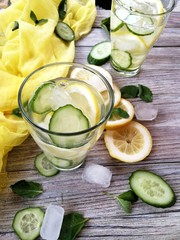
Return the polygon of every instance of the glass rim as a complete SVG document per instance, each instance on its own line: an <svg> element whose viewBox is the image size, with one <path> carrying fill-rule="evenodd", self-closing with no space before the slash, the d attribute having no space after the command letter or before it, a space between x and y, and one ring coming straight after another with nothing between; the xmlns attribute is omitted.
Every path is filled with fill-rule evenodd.
<svg viewBox="0 0 180 240"><path fill-rule="evenodd" d="M132 12L136 15L143 16L156 17L165 15L171 12L172 12L172 11L176 5L176 1L175 0L171 0L172 2L171 6L169 8L165 9L165 11L161 13L155 14L142 13L135 10L133 10L129 8L128 7L128 6L123 4L121 1L122 0L113 0L116 1L117 4L122 6L129 11L130 10Z"/></svg>
<svg viewBox="0 0 180 240"><path fill-rule="evenodd" d="M94 130L100 126L107 120L110 115L111 112L114 105L114 95L113 90L110 84L107 80L101 73L94 69L89 66L82 64L71 62L54 62L56 63L52 63L44 65L36 69L32 72L26 77L25 78L21 84L18 93L18 103L20 111L28 123L39 130L49 134L60 136L74 136L84 134L90 132ZM64 132L66 133L61 132L57 132L51 131L40 126L32 121L26 113L24 109L24 107L21 98L24 87L26 83L30 78L30 77L34 75L38 72L44 69L52 66L56 66L57 65L66 65L79 67L87 70L95 74L99 77L101 78L108 90L111 101L109 108L105 115L105 116L102 117L98 123L92 126L87 129L81 131L73 132Z"/></svg>

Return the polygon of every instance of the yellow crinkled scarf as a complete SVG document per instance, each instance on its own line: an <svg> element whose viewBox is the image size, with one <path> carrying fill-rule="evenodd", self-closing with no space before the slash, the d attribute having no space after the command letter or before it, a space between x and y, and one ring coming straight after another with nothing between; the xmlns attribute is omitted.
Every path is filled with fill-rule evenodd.
<svg viewBox="0 0 180 240"><path fill-rule="evenodd" d="M54 33L54 28L59 20L58 9L61 0L11 0L11 6L0 12L0 94L1 98L0 105L0 189L5 185L6 179L6 172L5 170L8 152L14 147L22 143L28 137L28 132L24 121L20 118L12 114L13 110L18 107L17 100L18 89L23 80L26 76L37 68L43 65L54 62L67 61L71 62L74 60L75 50L75 43L74 41L67 43L57 37ZM63 21L70 25L75 33L75 39L76 41L82 36L88 33L91 29L95 19L96 15L95 0L67 0L67 10L65 18ZM31 10L35 13L38 19L49 19L44 25L36 25L30 17ZM12 31L15 21L19 22L19 29Z"/></svg>

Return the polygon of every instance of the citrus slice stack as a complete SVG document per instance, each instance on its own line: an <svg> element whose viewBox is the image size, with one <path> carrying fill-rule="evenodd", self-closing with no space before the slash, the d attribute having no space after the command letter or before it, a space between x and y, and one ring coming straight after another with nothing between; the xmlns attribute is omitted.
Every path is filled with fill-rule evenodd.
<svg viewBox="0 0 180 240"><path fill-rule="evenodd" d="M139 123L134 121L131 121L131 122L115 130L107 130L104 135L105 144L109 152L110 156L118 160L128 163L132 163L140 161L144 159L150 154L152 147L152 138L150 133L146 127Z"/></svg>

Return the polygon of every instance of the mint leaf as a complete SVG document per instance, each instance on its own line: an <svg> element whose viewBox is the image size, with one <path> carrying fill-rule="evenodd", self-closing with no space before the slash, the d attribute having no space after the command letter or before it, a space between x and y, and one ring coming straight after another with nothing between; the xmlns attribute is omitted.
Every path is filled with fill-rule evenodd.
<svg viewBox="0 0 180 240"><path fill-rule="evenodd" d="M35 25L42 25L46 23L47 21L48 23L48 19L40 19L38 20L36 15L32 10L30 13L30 18L34 21Z"/></svg>
<svg viewBox="0 0 180 240"><path fill-rule="evenodd" d="M35 13L31 10L30 15L30 17L34 22L36 25L38 22L38 20Z"/></svg>
<svg viewBox="0 0 180 240"><path fill-rule="evenodd" d="M122 98L134 98L138 97L139 89L137 86L133 85L127 85L129 86L125 86L120 89Z"/></svg>
<svg viewBox="0 0 180 240"><path fill-rule="evenodd" d="M12 114L18 116L16 117L21 117L22 119L22 115L19 108L16 108L12 110Z"/></svg>
<svg viewBox="0 0 180 240"><path fill-rule="evenodd" d="M65 16L66 16L67 6L67 0L62 0L58 7L58 11L60 19L63 20L64 20Z"/></svg>
<svg viewBox="0 0 180 240"><path fill-rule="evenodd" d="M117 197L116 198L118 201L123 210L127 213L131 213L132 209L132 205L130 201L127 201L121 198Z"/></svg>
<svg viewBox="0 0 180 240"><path fill-rule="evenodd" d="M139 96L143 101L148 102L152 102L152 91L147 87L143 85L139 85L141 84L137 85L139 86Z"/></svg>
<svg viewBox="0 0 180 240"><path fill-rule="evenodd" d="M124 200L129 201L132 203L137 201L138 199L138 198L135 193L131 190L127 190L129 191L124 192L117 197L120 198Z"/></svg>
<svg viewBox="0 0 180 240"><path fill-rule="evenodd" d="M48 19L42 19L38 20L38 24L37 22L38 25L42 25L48 22Z"/></svg>
<svg viewBox="0 0 180 240"><path fill-rule="evenodd" d="M121 108L113 108L110 119L113 115L117 115L121 117L121 118L125 118L125 119L129 118L129 114L124 110Z"/></svg>
<svg viewBox="0 0 180 240"><path fill-rule="evenodd" d="M21 180L15 183L15 184L10 186L13 192L25 198L31 198L35 197L43 192L41 184L35 182L23 180Z"/></svg>
<svg viewBox="0 0 180 240"><path fill-rule="evenodd" d="M12 27L12 31L16 31L15 30L19 29L19 24L16 20L14 23L13 29Z"/></svg>
<svg viewBox="0 0 180 240"><path fill-rule="evenodd" d="M110 30L110 17L106 18L101 21L101 28L106 32L109 34Z"/></svg>
<svg viewBox="0 0 180 240"><path fill-rule="evenodd" d="M85 224L89 219L83 217L83 215L76 212L72 212L64 216L64 217L61 230L60 235L58 239L61 240L71 240L75 239L78 234L79 234L81 230L84 226Z"/></svg>

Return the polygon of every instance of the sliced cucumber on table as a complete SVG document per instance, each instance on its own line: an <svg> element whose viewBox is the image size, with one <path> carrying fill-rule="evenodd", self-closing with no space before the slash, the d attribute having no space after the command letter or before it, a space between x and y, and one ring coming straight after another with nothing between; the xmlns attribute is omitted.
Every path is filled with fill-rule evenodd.
<svg viewBox="0 0 180 240"><path fill-rule="evenodd" d="M100 65L98 66L102 65L108 61L110 57L111 51L111 42L109 41L104 41L102 42L101 42L92 47L92 48L89 54L88 53L88 57L87 59L89 64Z"/></svg>
<svg viewBox="0 0 180 240"><path fill-rule="evenodd" d="M59 170L54 167L53 166L49 161L45 155L44 153L41 153L37 155L35 159L35 166L39 173L43 176L49 177L52 176L56 175L59 171Z"/></svg>
<svg viewBox="0 0 180 240"><path fill-rule="evenodd" d="M175 204L176 199L175 194L173 190L169 184L163 179L159 176L154 173L148 171L142 170L138 170L134 172L133 172L129 179L130 186L133 191L141 200L150 205L161 208L166 208L171 206Z"/></svg>
<svg viewBox="0 0 180 240"><path fill-rule="evenodd" d="M52 90L55 86L53 82L45 82L47 83L43 83L35 92L31 98L28 105L30 106L31 110L35 112L35 113L42 114L47 112L51 110L51 102L49 101L50 97L52 94Z"/></svg>
<svg viewBox="0 0 180 240"><path fill-rule="evenodd" d="M66 105L58 108L53 114L50 120L49 126L49 130L53 132L66 133L73 133L82 131L88 129L90 124L88 119L83 113L81 110L69 104ZM69 136L62 136L56 135L51 134L50 136L52 140L57 146L65 148L71 148L77 145L82 143L86 138L88 134L84 134L76 135L72 136L72 134Z"/></svg>
<svg viewBox="0 0 180 240"><path fill-rule="evenodd" d="M132 58L130 53L126 51L122 51L118 49L112 49L111 53L111 57L113 61L117 66L118 67L121 69L125 69L124 70L129 68L131 66L132 62Z"/></svg>
<svg viewBox="0 0 180 240"><path fill-rule="evenodd" d="M68 42L73 40L75 39L75 35L73 30L69 25L64 22L58 22L55 28L55 32L59 38L64 39L62 40L68 41Z"/></svg>
<svg viewBox="0 0 180 240"><path fill-rule="evenodd" d="M44 215L44 213L42 209L38 207L30 207L21 210L16 213L14 217L12 226L14 230L18 236L21 240L32 240L37 239L37 238L40 234L40 229L43 221Z"/></svg>

